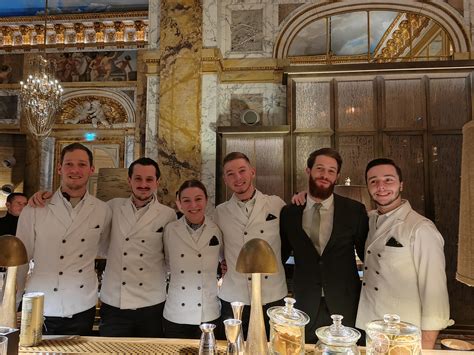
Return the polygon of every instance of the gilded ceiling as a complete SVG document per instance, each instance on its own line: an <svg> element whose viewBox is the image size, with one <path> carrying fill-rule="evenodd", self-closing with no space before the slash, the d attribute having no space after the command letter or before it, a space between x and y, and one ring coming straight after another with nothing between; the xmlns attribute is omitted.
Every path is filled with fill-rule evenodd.
<svg viewBox="0 0 474 355"><path fill-rule="evenodd" d="M64 0L48 0L48 13L57 15L62 14L74 14L114 12L143 11L148 10L148 0ZM45 10L45 0L18 0L14 1L0 1L0 17L28 16L43 15Z"/></svg>

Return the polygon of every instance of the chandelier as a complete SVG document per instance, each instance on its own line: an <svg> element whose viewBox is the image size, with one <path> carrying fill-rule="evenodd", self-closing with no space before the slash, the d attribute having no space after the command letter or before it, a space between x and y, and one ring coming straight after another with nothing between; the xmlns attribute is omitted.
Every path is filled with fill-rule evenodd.
<svg viewBox="0 0 474 355"><path fill-rule="evenodd" d="M20 102L23 112L23 116L26 120L28 131L37 138L42 138L47 137L50 133L55 120L55 115L60 107L63 89L55 77L54 69L54 65L46 60L45 56L37 53L30 61L30 72L25 82L20 81ZM46 52L47 25L48 9L48 0L45 0L44 45L44 55Z"/></svg>

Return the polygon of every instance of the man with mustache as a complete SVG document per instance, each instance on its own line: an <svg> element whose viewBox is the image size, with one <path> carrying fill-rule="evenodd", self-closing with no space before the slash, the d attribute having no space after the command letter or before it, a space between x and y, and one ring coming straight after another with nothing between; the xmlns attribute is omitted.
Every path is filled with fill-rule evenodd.
<svg viewBox="0 0 474 355"><path fill-rule="evenodd" d="M356 249L359 257L363 258L364 246L368 230L368 218L364 205L358 202L333 193L341 168L342 160L338 152L331 148L322 148L311 153L307 160L308 190L306 205L288 205L282 209L280 219L280 233L282 241L282 257L285 262L293 250L295 265L293 280L293 288L297 308L310 315L310 321L305 330L306 342L313 343L317 340L315 330L320 327L332 324L330 315L339 314L344 316L343 325L354 327L360 290L360 280L357 269L355 254Z"/></svg>
<svg viewBox="0 0 474 355"><path fill-rule="evenodd" d="M176 214L174 210L162 204L157 200L156 192L159 185L160 171L158 164L150 158L139 158L130 165L128 172L128 181L132 191L131 198L119 198L111 199L108 203L112 210L112 223L110 237L110 244L107 254L107 263L104 273L100 298L102 302L100 313L101 319L99 330L101 336L128 337L163 337L163 311L166 295L166 271L163 248L163 229L170 222L176 220Z"/></svg>

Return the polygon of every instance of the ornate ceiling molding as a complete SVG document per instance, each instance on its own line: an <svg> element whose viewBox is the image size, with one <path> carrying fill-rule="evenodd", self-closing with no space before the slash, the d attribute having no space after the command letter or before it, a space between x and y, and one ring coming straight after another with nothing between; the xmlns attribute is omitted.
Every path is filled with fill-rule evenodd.
<svg viewBox="0 0 474 355"><path fill-rule="evenodd" d="M46 32L46 47L48 51L61 50L67 51L84 50L123 48L144 48L148 40L148 12L139 12L112 13L102 14L88 14L58 15L48 16ZM44 46L45 26L45 18L40 16L24 17L0 18L0 52L18 53L42 50Z"/></svg>

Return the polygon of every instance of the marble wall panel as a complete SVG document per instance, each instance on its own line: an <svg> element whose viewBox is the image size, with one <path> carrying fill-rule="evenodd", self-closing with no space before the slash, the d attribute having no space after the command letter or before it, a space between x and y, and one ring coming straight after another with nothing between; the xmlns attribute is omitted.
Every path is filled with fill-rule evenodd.
<svg viewBox="0 0 474 355"><path fill-rule="evenodd" d="M222 1L212 0L204 0L203 3L203 47L217 47L219 39L218 22L219 7L221 6Z"/></svg>
<svg viewBox="0 0 474 355"><path fill-rule="evenodd" d="M201 169L201 146L200 142L201 124L201 84L200 67L202 43L202 10L201 1L195 0L181 0L170 2L162 0L161 5L162 20L160 38L160 95L158 134L159 163L162 169L161 185L162 189L162 201L171 206L175 199L175 192L184 180L199 177Z"/></svg>
<svg viewBox="0 0 474 355"><path fill-rule="evenodd" d="M279 26L290 13L299 6L306 3L310 3L321 2L321 0L312 0L308 1L300 0L224 0L218 2L218 17L215 25L217 34L217 45L225 57L232 58L258 58L256 57L268 58L272 57L274 42L279 30ZM214 0L204 1L204 8L212 9L212 4ZM206 33L212 33L206 29Z"/></svg>
<svg viewBox="0 0 474 355"><path fill-rule="evenodd" d="M263 51L263 9L258 9L256 10L237 10L231 11L231 22L230 26L231 36L231 52L248 52Z"/></svg>

